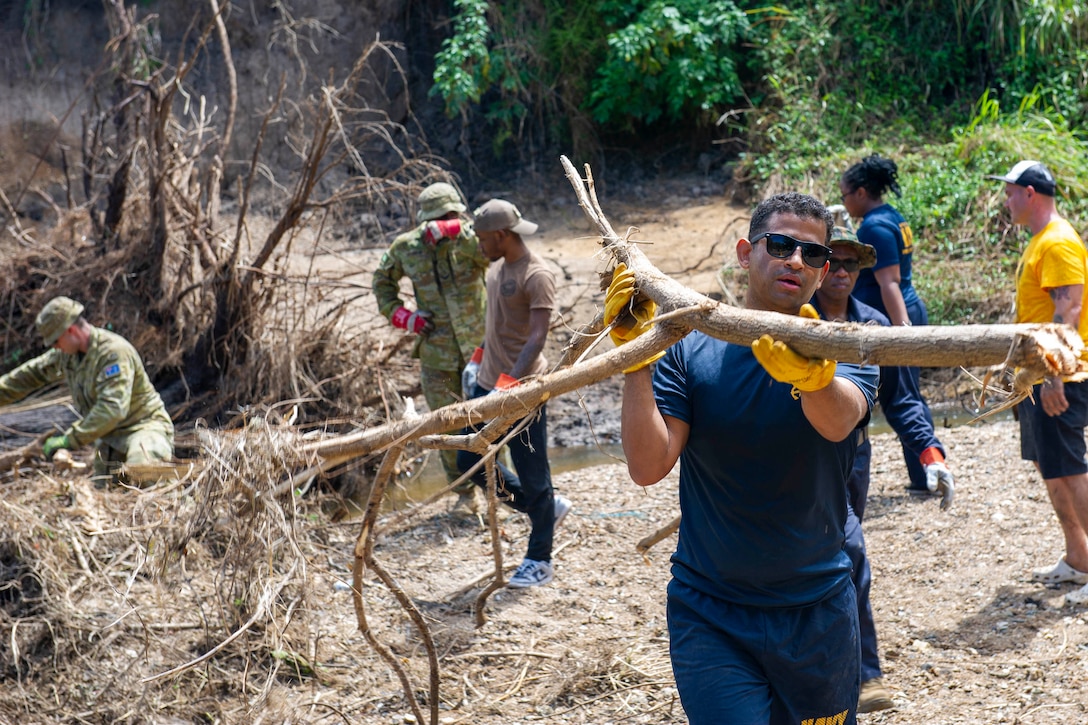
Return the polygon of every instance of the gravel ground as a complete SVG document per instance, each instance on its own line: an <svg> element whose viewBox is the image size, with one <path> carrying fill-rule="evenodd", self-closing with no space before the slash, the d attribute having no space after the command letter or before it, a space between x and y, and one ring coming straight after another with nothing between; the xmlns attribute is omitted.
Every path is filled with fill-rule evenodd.
<svg viewBox="0 0 1088 725"><path fill-rule="evenodd" d="M865 529L874 578L872 597L886 682L896 703L895 709L858 717L862 723L1068 723L1088 721L1085 669L1088 664L1088 627L1084 609L1064 605L1064 595L1073 585L1046 587L1029 581L1031 568L1053 562L1061 553L1060 533L1042 484L1031 466L1018 459L1018 430L1013 421L941 430L959 493L950 511L940 512L936 500L908 497L899 445L891 433L874 436L873 480ZM489 622L481 629L472 628L469 610L475 590L457 598L448 595L488 567L488 535L477 523L441 514L383 542L383 555L403 568L406 585L432 604L431 615L455 670L446 672L447 722L685 723L668 668L664 599L674 535L656 546L645 559L634 551L635 542L676 515L675 477L643 491L628 481L624 466L609 464L557 476L556 485L577 506L558 535L557 580L542 589L497 594L488 606ZM528 531L522 516L509 516L503 527L509 561L516 563ZM393 700L389 710L368 713L363 722L396 722ZM521 653L499 656L479 653L501 651Z"/></svg>

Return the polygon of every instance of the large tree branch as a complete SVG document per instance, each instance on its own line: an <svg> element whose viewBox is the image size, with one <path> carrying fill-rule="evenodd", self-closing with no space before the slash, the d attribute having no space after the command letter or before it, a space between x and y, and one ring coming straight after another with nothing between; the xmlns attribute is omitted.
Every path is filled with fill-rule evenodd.
<svg viewBox="0 0 1088 725"><path fill-rule="evenodd" d="M412 420L401 421L306 445L303 452L317 455L329 462L338 462L380 451L399 441L435 435L486 420L524 417L548 399L605 379L673 344L693 328L736 344L748 345L765 333L784 341L803 355L856 363L942 367L1007 365L1027 371L1026 378L1058 373L1068 376L1082 368L1083 343L1072 327L1056 325L996 325L887 327L817 321L775 313L741 309L718 303L679 284L658 270L635 245L617 236L599 206L588 166L585 179L578 177L568 159L561 158L585 212L598 229L603 247L635 272L642 292L656 300L662 312L655 329L622 347L580 362L580 357L602 329L599 317L581 330L563 356L563 369L532 379L507 392L449 406Z"/></svg>

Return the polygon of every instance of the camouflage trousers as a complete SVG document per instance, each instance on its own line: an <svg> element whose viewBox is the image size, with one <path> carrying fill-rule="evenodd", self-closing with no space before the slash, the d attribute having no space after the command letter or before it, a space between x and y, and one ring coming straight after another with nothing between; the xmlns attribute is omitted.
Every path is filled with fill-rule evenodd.
<svg viewBox="0 0 1088 725"><path fill-rule="evenodd" d="M423 394L429 409L433 411L450 404L463 401L460 371L447 371L421 366L421 385ZM439 452L447 481L451 483L461 476L457 463L457 450L444 450ZM457 493L473 493L473 485L470 480L455 489ZM455 429L448 432L457 433L460 429Z"/></svg>
<svg viewBox="0 0 1088 725"><path fill-rule="evenodd" d="M94 472L96 477L114 476L122 463L136 465L172 459L174 449L173 432L159 427L149 427L132 432L123 439L122 447L115 447L100 440L96 446L94 458Z"/></svg>

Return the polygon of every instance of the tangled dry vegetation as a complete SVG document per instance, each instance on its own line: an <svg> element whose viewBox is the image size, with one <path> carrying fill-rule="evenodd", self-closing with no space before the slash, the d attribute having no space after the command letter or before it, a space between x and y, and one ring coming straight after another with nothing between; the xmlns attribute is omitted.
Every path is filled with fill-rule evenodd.
<svg viewBox="0 0 1088 725"><path fill-rule="evenodd" d="M369 572L362 584L370 634L385 645L413 684L415 703L407 701L400 677L361 634L353 600L351 568L362 520L331 521L341 499L319 485L305 495L272 495L273 483L301 465L297 431L258 419L238 433L201 432L208 465L187 478L141 490L97 489L84 477L38 469L6 482L0 510L0 559L6 584L0 595L0 722L411 722L426 703L431 656L439 663L437 723L684 723L669 670L663 600L673 537L640 556L634 546L676 514L676 478L645 490L631 484L622 465L603 465L555 476L556 486L576 504L556 539L557 579L539 590L499 591L488 602L489 620L476 627L472 604L491 575L492 531L478 520L450 514L447 500L427 507L406 523L390 510L379 521L374 555L394 577L399 594ZM874 574L873 600L886 678L897 709L860 717L862 723L1071 723L1087 718L1088 616L1062 601L1070 586L1046 587L1028 581L1029 570L1058 556L1062 541L1043 489L1029 465L1017 460L1015 423L995 422L941 431L960 490L951 512L905 494L899 448L891 434L874 435L874 478L865 528ZM530 529L524 517L508 511L500 515L499 544L515 563ZM417 625L397 600L406 595L423 619L434 653Z"/></svg>
<svg viewBox="0 0 1088 725"><path fill-rule="evenodd" d="M422 140L391 120L384 109L394 105L379 79L402 76L393 47L376 41L364 47L343 78L313 76L300 56L295 74L284 76L265 108L250 110L261 122L245 143L246 167L229 183L224 180L224 161L233 153L238 89L224 16L231 9L210 0L211 15L198 14L185 50L174 65L163 62L151 18L116 0L103 3L113 35L101 64L67 112L83 111L79 141L63 135L66 118L24 134L29 140L4 150L14 160L0 176L0 238L8 268L0 287L7 366L37 352L33 316L51 296L64 293L81 299L92 322L109 325L147 351L152 373L175 417L229 420L232 409L283 402L299 406L304 420L320 407L324 420L381 404L378 370L401 358L401 345L384 346L344 323L349 304L365 291L327 276L317 285L313 268L295 260L325 244L329 228L350 226L343 220L366 216L371 226L355 229L360 239L384 240L381 219L401 221L411 213L401 199L414 199L424 185L444 176ZM190 76L201 63L223 68L229 91L225 108L210 109ZM270 219L250 211L275 209Z"/></svg>

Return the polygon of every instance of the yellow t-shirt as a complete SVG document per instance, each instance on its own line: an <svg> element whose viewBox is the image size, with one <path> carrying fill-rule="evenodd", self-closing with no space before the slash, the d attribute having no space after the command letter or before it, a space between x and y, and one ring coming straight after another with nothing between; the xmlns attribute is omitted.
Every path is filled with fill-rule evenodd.
<svg viewBox="0 0 1088 725"><path fill-rule="evenodd" d="M1050 296L1050 290L1067 285L1085 285L1088 280L1088 251L1078 233L1065 219L1058 219L1051 222L1041 231L1031 239L1021 259L1016 292L1016 321L1023 323L1047 323L1053 321L1055 306ZM1088 304L1084 304L1077 327L1082 339L1088 341Z"/></svg>

